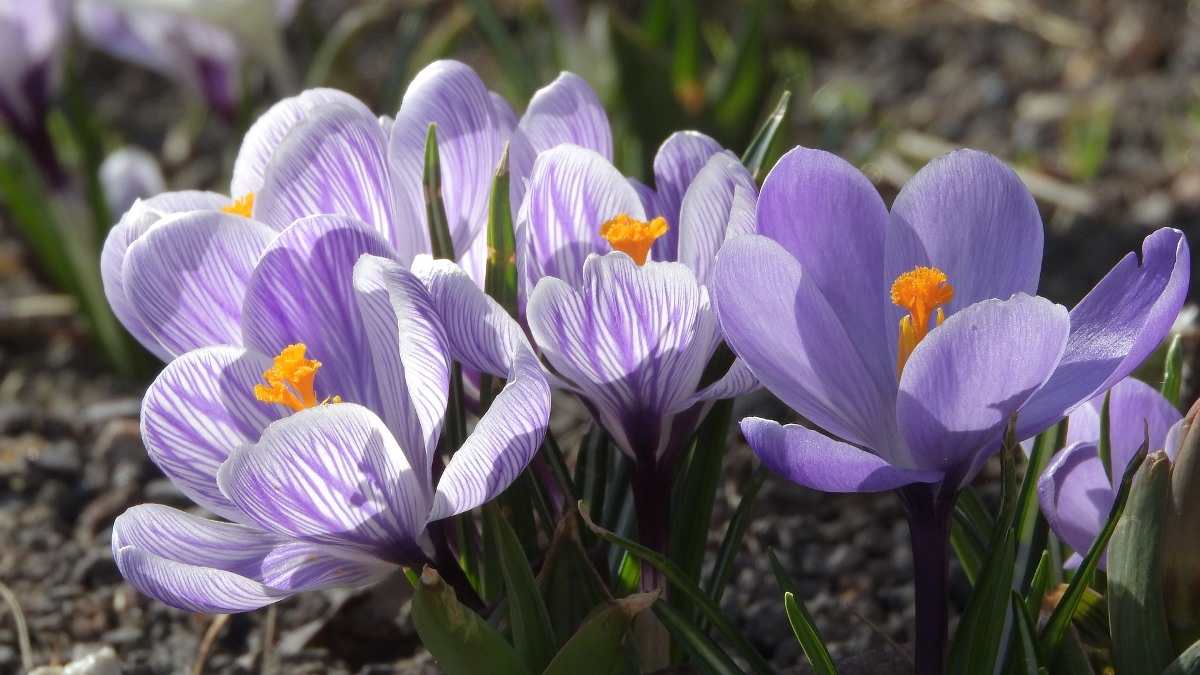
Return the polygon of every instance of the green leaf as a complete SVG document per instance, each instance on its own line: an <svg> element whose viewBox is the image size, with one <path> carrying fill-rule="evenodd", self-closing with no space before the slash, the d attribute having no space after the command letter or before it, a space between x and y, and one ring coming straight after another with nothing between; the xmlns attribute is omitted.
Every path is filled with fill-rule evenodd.
<svg viewBox="0 0 1200 675"><path fill-rule="evenodd" d="M1000 652L1002 637L1010 608L1016 546L1016 538L1010 533L1003 536L994 547L973 590L952 642L948 664L948 673L968 675L993 672Z"/></svg>
<svg viewBox="0 0 1200 675"><path fill-rule="evenodd" d="M667 603L655 603L654 608L655 614L670 633L676 643L682 646L696 664L712 675L743 675L743 671L734 663L730 657L684 614L673 608Z"/></svg>
<svg viewBox="0 0 1200 675"><path fill-rule="evenodd" d="M742 156L742 161L749 171L754 179L758 180L763 171L766 159L777 134L787 116L791 95L791 91L785 90L771 113L757 132Z"/></svg>
<svg viewBox="0 0 1200 675"><path fill-rule="evenodd" d="M1040 614L1042 604L1051 582L1051 557L1049 551L1043 550L1041 557L1033 575L1026 598L1026 610L1035 621Z"/></svg>
<svg viewBox="0 0 1200 675"><path fill-rule="evenodd" d="M617 89L628 104L626 110L637 137L651 143L657 143L669 136L674 130L685 127L687 118L672 88L663 84L674 80L671 61L650 43L646 34L618 12L608 12L612 50L617 66Z"/></svg>
<svg viewBox="0 0 1200 675"><path fill-rule="evenodd" d="M732 573L733 565L744 538L745 531L748 527L759 492L769 472L760 465L744 488L737 507L726 529L716 560L705 587L706 592L714 602L719 604Z"/></svg>
<svg viewBox="0 0 1200 675"><path fill-rule="evenodd" d="M624 538L595 524L588 519L585 510L581 508L580 512L589 528L602 539L622 548L645 563L650 564L663 573L674 591L684 594L710 623L748 664L754 673L769 674L775 672L742 634L737 631L723 613L685 573L663 555L637 543ZM656 612L669 605L661 602L656 608Z"/></svg>
<svg viewBox="0 0 1200 675"><path fill-rule="evenodd" d="M976 583L983 567L987 554L985 546L981 544L976 536L971 533L969 524L966 523L960 512L956 510L951 526L950 539L951 546L957 557L968 581L973 587Z"/></svg>
<svg viewBox="0 0 1200 675"><path fill-rule="evenodd" d="M612 599L602 578L589 559L579 537L578 519L573 513L569 513L560 522L552 539L537 579L541 595L545 602L552 624L557 630L560 642L568 639L595 608Z"/></svg>
<svg viewBox="0 0 1200 675"><path fill-rule="evenodd" d="M784 600L785 608L792 629L816 675L837 675L837 670L828 652L823 639L812 618L803 605L795 600L797 588L795 583L780 564L772 549L768 549L768 557L774 575L781 589L785 594Z"/></svg>
<svg viewBox="0 0 1200 675"><path fill-rule="evenodd" d="M526 100L533 94L536 87L536 78L533 68L533 62L523 54L518 42L509 35L495 9L494 3L488 0L469 0L469 4L474 12L479 26L496 54L519 100Z"/></svg>
<svg viewBox="0 0 1200 675"><path fill-rule="evenodd" d="M602 426L593 422L582 442L578 454L582 459L577 464L575 481L582 491L581 497L588 507L590 516L594 521L603 522L602 513L605 502L606 473L610 464L608 437Z"/></svg>
<svg viewBox="0 0 1200 675"><path fill-rule="evenodd" d="M1169 665L1174 655L1163 602L1163 593L1158 555L1170 481L1170 462L1164 453L1158 452L1148 457L1135 476L1124 513L1116 525L1108 549L1107 592L1114 665L1121 675L1158 674Z"/></svg>
<svg viewBox="0 0 1200 675"><path fill-rule="evenodd" d="M712 98L714 120L725 136L742 139L753 121L752 117L761 106L765 96L770 90L763 38L763 20L766 2L756 0L746 4L731 54L718 58L714 89L715 93Z"/></svg>
<svg viewBox="0 0 1200 675"><path fill-rule="evenodd" d="M517 316L517 280L515 238L510 202L509 146L506 144L492 183L489 201L488 224L488 263L485 279L485 291L512 316Z"/></svg>
<svg viewBox="0 0 1200 675"><path fill-rule="evenodd" d="M1014 655L1010 662L1008 673L1012 675L1037 675L1039 667L1034 633L1033 622L1026 610L1026 605L1019 594L1014 591L1011 594L1011 612L1015 619L1015 629L1016 637Z"/></svg>
<svg viewBox="0 0 1200 675"><path fill-rule="evenodd" d="M1110 644L1110 626L1108 614L1108 605L1106 597L1092 588L1087 588L1081 597L1072 619L1075 628L1083 641L1094 646L1105 648Z"/></svg>
<svg viewBox="0 0 1200 675"><path fill-rule="evenodd" d="M1037 489L1038 481L1054 453L1062 447L1067 435L1067 421L1065 419L1057 425L1039 435L1029 456L1024 476L1018 496L1014 520L1012 526L1015 534L1017 547L1016 552L1013 590L1022 593L1027 593L1037 565L1045 551L1048 533L1048 524L1041 512Z"/></svg>
<svg viewBox="0 0 1200 675"><path fill-rule="evenodd" d="M1098 454L1110 483L1112 482L1111 435L1111 412L1110 408L1112 391L1108 390L1105 394L1100 416L1100 435L1098 443Z"/></svg>
<svg viewBox="0 0 1200 675"><path fill-rule="evenodd" d="M1183 356L1182 337L1179 333L1175 333L1170 338L1164 362L1164 370L1163 381L1160 392L1175 408L1179 408L1182 378Z"/></svg>
<svg viewBox="0 0 1200 675"><path fill-rule="evenodd" d="M440 161L440 155L437 138L437 123L430 123L427 131L423 177L423 185L426 204L427 219L433 258L456 260L455 250L449 227L442 196Z"/></svg>
<svg viewBox="0 0 1200 675"><path fill-rule="evenodd" d="M1200 674L1200 642L1196 642L1189 647L1163 671L1162 675L1196 675Z"/></svg>
<svg viewBox="0 0 1200 675"><path fill-rule="evenodd" d="M676 482L677 501L673 504L669 547L671 558L692 582L699 581L717 491L722 475L722 468L727 448L728 429L732 411L732 400L726 399L715 403L695 434L695 446L690 458ZM668 599L676 607L686 610L686 605L676 596Z"/></svg>
<svg viewBox="0 0 1200 675"><path fill-rule="evenodd" d="M515 649L531 672L539 672L546 667L555 653L557 644L553 628L545 605L519 539L500 511L499 505L493 502L483 508L486 527L496 534L499 553L500 566L505 582L506 594Z"/></svg>
<svg viewBox="0 0 1200 675"><path fill-rule="evenodd" d="M484 672L499 675L530 675L517 654L497 631L477 614L459 602L454 591L441 578L433 568L426 566L418 579L410 570L408 576L414 587L411 613L414 625L423 645L434 657L447 675L477 675Z"/></svg>
<svg viewBox="0 0 1200 675"><path fill-rule="evenodd" d="M1062 597L1039 635L1039 652L1042 662L1051 662L1057 653L1071 623L1072 618L1083 594L1090 584L1093 574L1123 511L1130 491L1134 476L1145 457L1145 447L1131 459L1123 477L1108 519L1082 561Z"/></svg>
<svg viewBox="0 0 1200 675"><path fill-rule="evenodd" d="M614 675L623 671L625 664L624 644L634 617L655 603L658 598L658 592L632 595L613 602L590 618L566 643L553 659L542 675Z"/></svg>

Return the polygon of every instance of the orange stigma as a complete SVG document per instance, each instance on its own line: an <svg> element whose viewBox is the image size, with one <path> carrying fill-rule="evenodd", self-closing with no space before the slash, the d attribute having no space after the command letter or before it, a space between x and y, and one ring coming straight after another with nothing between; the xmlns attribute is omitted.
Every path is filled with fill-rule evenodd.
<svg viewBox="0 0 1200 675"><path fill-rule="evenodd" d="M255 196L253 192L249 192L244 195L236 199L221 209L222 212L247 218L252 218Z"/></svg>
<svg viewBox="0 0 1200 675"><path fill-rule="evenodd" d="M321 403L341 403L340 396L329 397L323 401L318 401L314 386L315 376L322 363L313 359L305 358L306 344L298 343L283 348L275 358L272 367L263 373L263 377L267 384L256 384L254 390L256 399L266 403L281 404L296 412L313 407Z"/></svg>
<svg viewBox="0 0 1200 675"><path fill-rule="evenodd" d="M602 224L599 234L608 241L614 250L622 251L631 257L638 266L644 265L652 245L655 240L667 233L669 227L664 217L657 217L648 222L635 219L625 214L621 214Z"/></svg>
<svg viewBox="0 0 1200 675"><path fill-rule="evenodd" d="M927 335L931 318L936 317L936 325L941 325L945 317L942 307L952 300L954 291L945 273L934 267L919 266L896 277L891 288L891 300L894 304L907 310L908 314L901 319L898 343L897 374L902 373L905 364L918 343Z"/></svg>

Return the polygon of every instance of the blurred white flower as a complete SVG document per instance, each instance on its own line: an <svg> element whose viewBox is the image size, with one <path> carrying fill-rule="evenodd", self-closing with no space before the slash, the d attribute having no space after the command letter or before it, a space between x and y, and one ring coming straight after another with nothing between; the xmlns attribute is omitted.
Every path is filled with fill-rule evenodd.
<svg viewBox="0 0 1200 675"><path fill-rule="evenodd" d="M102 163L99 170L99 177L107 203L113 216L117 217L127 211L137 199L146 198L165 191L165 182L157 160L148 152L140 148L129 146L118 149L110 154Z"/></svg>

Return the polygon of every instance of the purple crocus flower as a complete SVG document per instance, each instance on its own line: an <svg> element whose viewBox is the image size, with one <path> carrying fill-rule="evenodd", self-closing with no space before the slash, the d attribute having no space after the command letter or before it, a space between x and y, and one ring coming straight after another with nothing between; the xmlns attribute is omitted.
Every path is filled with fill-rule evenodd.
<svg viewBox="0 0 1200 675"><path fill-rule="evenodd" d="M1116 488L1130 461L1145 441L1149 441L1149 452L1164 450L1173 462L1179 449L1183 418L1179 411L1155 389L1135 378L1126 378L1111 389L1109 416L1111 479L1101 460L1098 447L1101 431L1100 417L1105 397L1103 393L1070 413L1065 448L1055 456L1038 481L1038 491L1041 508L1052 530L1076 552L1065 562L1068 567L1077 566L1106 522L1115 500ZM1099 562L1102 569L1106 566L1106 556Z"/></svg>
<svg viewBox="0 0 1200 675"><path fill-rule="evenodd" d="M70 3L66 0L43 0L36 2L21 0L0 0L0 116L13 132L26 144L35 160L53 186L63 185L66 178L57 160L45 123L48 106L59 85L66 39L69 33Z"/></svg>
<svg viewBox="0 0 1200 675"><path fill-rule="evenodd" d="M1186 295L1190 268L1188 247L1181 231L1163 228L1145 239L1140 256L1130 253L1070 312L1036 294L1041 264L1043 228L1035 202L1015 174L995 158L980 152L958 151L929 163L902 190L889 213L869 179L845 161L821 151L797 147L782 158L764 182L757 208L757 234L733 239L720 252L713 283L718 313L729 344L764 386L824 432L750 417L740 423L745 437L765 464L797 483L828 492L900 490L910 516L917 576L919 673L940 673L946 632L945 595L948 527L955 494L1000 446L1007 423L1016 414L1018 436L1028 438L1120 381L1154 349L1170 327Z"/></svg>
<svg viewBox="0 0 1200 675"><path fill-rule="evenodd" d="M140 307L174 306L170 313L177 327L190 320L198 331L244 283L240 346L208 346L191 351L170 362L148 390L142 411L142 434L150 457L184 494L227 521L211 520L159 505L135 506L116 520L111 539L120 573L137 589L172 606L199 612L243 612L309 589L369 584L399 566L430 561L429 523L472 509L497 495L515 479L540 447L549 418L549 386L519 326L453 263L419 256L408 271L397 263L388 243L369 226L346 215L302 218L271 239L243 281L217 265L206 270L211 298L179 291L202 280L179 277L177 257L152 265L137 261L131 287ZM506 380L507 384L443 469L436 452L447 401L452 359ZM230 215L213 222L211 214L198 212L171 237L191 236L199 253L209 239L266 236L265 226ZM132 250L155 251L158 229Z"/></svg>
<svg viewBox="0 0 1200 675"><path fill-rule="evenodd" d="M143 149L127 145L111 153L104 159L99 168L99 179L110 212L124 214L137 201L160 193L165 190L165 182L159 164L153 155Z"/></svg>

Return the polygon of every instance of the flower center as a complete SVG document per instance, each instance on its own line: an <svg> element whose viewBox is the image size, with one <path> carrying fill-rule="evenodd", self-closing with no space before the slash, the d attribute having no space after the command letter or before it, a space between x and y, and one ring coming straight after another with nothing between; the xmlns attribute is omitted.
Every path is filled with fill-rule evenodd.
<svg viewBox="0 0 1200 675"><path fill-rule="evenodd" d="M221 212L247 218L251 218L255 200L255 196L253 192L249 192L234 200L229 204L221 208Z"/></svg>
<svg viewBox="0 0 1200 675"><path fill-rule="evenodd" d="M902 373L905 363L917 345L928 333L930 320L936 314L936 325L941 325L945 318L942 307L953 299L954 291L945 273L934 267L919 266L898 276L892 284L890 295L894 304L907 310L908 314L901 319L898 343L897 374Z"/></svg>
<svg viewBox="0 0 1200 675"><path fill-rule="evenodd" d="M332 396L318 402L314 386L315 376L322 364L317 360L305 358L306 344L298 343L283 348L275 358L272 367L262 374L266 384L257 384L254 388L254 394L257 400L267 403L282 404L296 412L325 403L341 403L341 396Z"/></svg>
<svg viewBox="0 0 1200 675"><path fill-rule="evenodd" d="M662 217L657 217L648 222L635 219L625 214L619 214L614 218L602 224L600 228L600 235L608 241L614 250L622 251L631 257L639 266L644 265L653 242L668 232L668 222Z"/></svg>

